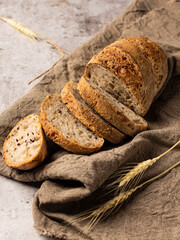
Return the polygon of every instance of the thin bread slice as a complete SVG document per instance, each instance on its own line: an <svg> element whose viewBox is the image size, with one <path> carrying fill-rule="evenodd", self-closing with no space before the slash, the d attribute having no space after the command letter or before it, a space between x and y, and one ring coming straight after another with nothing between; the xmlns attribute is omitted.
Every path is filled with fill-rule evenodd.
<svg viewBox="0 0 180 240"><path fill-rule="evenodd" d="M124 139L125 135L116 129L112 126L104 119L100 116L92 109L91 109L81 97L77 89L77 84L71 81L66 84L61 93L62 99L63 101L72 113L85 125L99 136L103 137L105 139L114 144L120 143Z"/></svg>
<svg viewBox="0 0 180 240"><path fill-rule="evenodd" d="M62 101L60 94L54 94L52 95L48 95L43 102L41 106L40 116L40 120L44 130L47 136L53 141L65 149L71 152L81 154L89 154L98 151L102 146L104 142L103 138L101 138L91 131L85 126L73 115Z"/></svg>
<svg viewBox="0 0 180 240"><path fill-rule="evenodd" d="M44 160L47 153L47 149L46 140L40 122L39 116L35 114L31 114L20 120L17 124L11 131L7 137L4 143L3 148L3 152L2 150L4 160L8 166L18 169L23 170L28 170L33 168L41 164Z"/></svg>
<svg viewBox="0 0 180 240"><path fill-rule="evenodd" d="M81 96L87 103L93 109L105 119L122 132L126 134L131 136L135 136L138 133L143 131L147 129L147 123L145 120L130 109L121 103L119 102L109 94L99 88L92 82L86 77L82 77L79 81L78 85L78 89Z"/></svg>

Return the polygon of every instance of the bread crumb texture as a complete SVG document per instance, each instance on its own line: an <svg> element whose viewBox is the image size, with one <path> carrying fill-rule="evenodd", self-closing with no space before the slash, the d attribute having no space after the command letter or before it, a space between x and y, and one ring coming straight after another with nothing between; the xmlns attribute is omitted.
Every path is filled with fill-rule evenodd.
<svg viewBox="0 0 180 240"><path fill-rule="evenodd" d="M64 103L66 103L67 108L72 112L74 116L75 116L85 125L99 136L114 144L121 143L123 139L124 141L125 135L116 129L93 109L92 109L80 95L78 90L77 89L77 84L71 81L66 84L61 93L61 96Z"/></svg>
<svg viewBox="0 0 180 240"><path fill-rule="evenodd" d="M128 38L119 40L106 47L100 52L92 57L92 58L87 65L85 71L85 76L89 77L91 81L97 84L101 88L110 94L118 100L141 116L145 115L151 105L153 100L162 87L167 77L168 69L167 58L162 49L155 43L145 37L140 37L138 38Z"/></svg>
<svg viewBox="0 0 180 240"><path fill-rule="evenodd" d="M17 124L11 131L7 137L4 143L3 150L3 158L8 166L23 170L27 170L35 167L42 163L47 153L47 148L46 141L40 122L39 116L35 114L32 114L20 120Z"/></svg>
<svg viewBox="0 0 180 240"><path fill-rule="evenodd" d="M65 149L75 153L86 154L94 152L98 150L102 146L104 142L103 138L98 137L96 134L91 131L84 125L73 115L62 101L60 94L54 94L52 95L48 95L43 102L41 106L41 112L40 116L42 125L48 137L53 141Z"/></svg>
<svg viewBox="0 0 180 240"><path fill-rule="evenodd" d="M143 131L147 129L147 122L141 117L130 109L120 102L119 102L109 94L101 89L95 84L88 79L87 77L83 76L80 80L78 85L78 89L81 95L90 106L91 107L99 114L105 119L118 129L125 134L132 136L136 135L139 132Z"/></svg>

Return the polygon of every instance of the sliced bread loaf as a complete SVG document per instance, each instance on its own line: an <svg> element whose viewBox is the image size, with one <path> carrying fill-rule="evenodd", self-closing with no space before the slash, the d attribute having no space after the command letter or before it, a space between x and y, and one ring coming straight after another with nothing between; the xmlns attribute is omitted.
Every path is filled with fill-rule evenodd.
<svg viewBox="0 0 180 240"><path fill-rule="evenodd" d="M62 101L61 96L57 94L48 95L43 102L41 106L40 119L42 125L45 132L50 139L65 149L74 153L83 154L89 154L98 151L102 146L104 142L103 138L101 138L91 131L84 125L73 115Z"/></svg>
<svg viewBox="0 0 180 240"><path fill-rule="evenodd" d="M91 109L81 97L77 89L77 84L72 82L68 82L63 89L61 93L62 99L63 101L69 109L81 122L98 135L102 137L110 142L115 144L118 143L122 142L122 141L125 137L125 135L116 129L104 119L100 116L92 109Z"/></svg>
<svg viewBox="0 0 180 240"><path fill-rule="evenodd" d="M43 162L47 153L47 149L46 140L41 126L39 117L35 114L31 114L19 121L17 124L11 131L4 142L3 149L2 154L3 152L3 157L5 161L8 166L22 170L26 170L31 169L37 166Z"/></svg>
<svg viewBox="0 0 180 240"><path fill-rule="evenodd" d="M101 88L110 94L118 100L142 116L146 114L155 96L159 90L159 86L162 86L167 76L167 59L161 48L147 38L134 38L128 41L128 38L123 40L119 40L106 47L99 53L93 57L87 65L85 71L85 76L89 77L91 81L97 84L97 86ZM158 71L155 73L155 68ZM159 77L157 80L157 74Z"/></svg>
<svg viewBox="0 0 180 240"><path fill-rule="evenodd" d="M96 86L95 84L86 77L82 77L79 81L78 85L78 89L81 96L89 105L90 106L105 119L113 125L122 132L126 134L131 136L135 136L138 133L147 129L147 122L141 117L135 113L127 107L121 103L119 102L109 94Z"/></svg>

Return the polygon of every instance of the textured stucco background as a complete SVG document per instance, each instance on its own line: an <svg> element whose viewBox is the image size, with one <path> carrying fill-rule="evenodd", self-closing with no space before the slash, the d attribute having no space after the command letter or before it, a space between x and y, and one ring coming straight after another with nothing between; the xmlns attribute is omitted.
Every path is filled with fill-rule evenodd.
<svg viewBox="0 0 180 240"><path fill-rule="evenodd" d="M89 39L101 28L124 10L132 1L132 0L64 0L7 0L0 0L0 16L11 18L34 30L43 37L50 40L66 51L71 52L77 47ZM12 28L7 23L0 21L0 113L16 100L23 95L37 83L35 81L30 87L27 83L47 69L56 61L60 58L60 53L45 42L38 42L30 39L24 36ZM32 209L32 203L33 197L38 187L27 184L16 182L13 180L0 176L0 240L25 240L31 240L50 239L38 235L33 228Z"/></svg>

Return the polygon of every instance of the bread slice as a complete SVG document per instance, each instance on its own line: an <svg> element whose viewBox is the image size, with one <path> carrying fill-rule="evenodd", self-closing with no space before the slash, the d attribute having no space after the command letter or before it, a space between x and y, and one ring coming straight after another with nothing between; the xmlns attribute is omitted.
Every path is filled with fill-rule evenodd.
<svg viewBox="0 0 180 240"><path fill-rule="evenodd" d="M18 122L17 124L11 131L7 137L4 143L3 148L3 152L2 150L4 160L8 166L22 170L28 170L33 168L37 166L43 162L47 153L47 148L46 141L40 122L39 116L35 114L32 114L27 116Z"/></svg>
<svg viewBox="0 0 180 240"><path fill-rule="evenodd" d="M144 115L145 111L144 107L145 103L145 86L143 81L140 76L139 71L133 62L131 57L125 52L119 49L115 48L110 49L106 48L103 51L93 57L87 65L85 71L85 75L100 88L109 93L120 102L127 106L133 110L140 115Z"/></svg>
<svg viewBox="0 0 180 240"><path fill-rule="evenodd" d="M155 96L163 84L167 76L167 59L161 48L151 41L146 38L135 38L129 42L128 38L123 40L119 40L106 47L98 54L92 57L85 70L85 76L89 77L91 81L97 84L97 86L103 89L125 105L133 110L139 115L144 116L147 112ZM158 69L156 73L155 75L155 69ZM157 73L159 77L157 81Z"/></svg>
<svg viewBox="0 0 180 240"><path fill-rule="evenodd" d="M120 143L125 137L125 135L116 129L112 126L104 119L100 116L92 109L91 109L81 97L77 89L77 84L71 81L66 84L61 93L62 99L63 101L72 113L85 125L99 136L102 137L110 142L114 144Z"/></svg>
<svg viewBox="0 0 180 240"><path fill-rule="evenodd" d="M147 129L147 122L141 117L135 113L127 107L121 103L119 102L109 94L99 88L92 82L86 77L82 77L79 81L78 85L78 89L81 96L93 109L105 119L122 132L126 134L131 136L135 136L138 133L143 131Z"/></svg>
<svg viewBox="0 0 180 240"><path fill-rule="evenodd" d="M102 146L104 142L104 138L101 138L91 131L84 125L73 115L62 101L60 94L54 94L52 95L48 95L43 102L41 106L40 116L40 120L44 130L48 137L57 144L69 151L74 153L83 154L89 154L98 151Z"/></svg>

